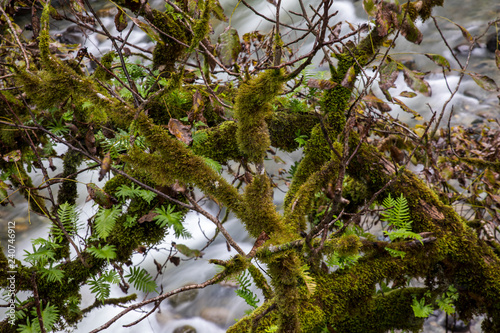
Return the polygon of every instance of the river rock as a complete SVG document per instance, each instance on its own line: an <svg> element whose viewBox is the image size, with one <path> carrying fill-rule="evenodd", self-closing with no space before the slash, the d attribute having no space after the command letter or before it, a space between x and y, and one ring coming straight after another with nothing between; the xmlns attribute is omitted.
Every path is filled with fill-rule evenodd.
<svg viewBox="0 0 500 333"><path fill-rule="evenodd" d="M227 308L217 307L210 307L202 310L200 314L201 317L206 320L214 323L220 326L225 326L229 318L229 311Z"/></svg>
<svg viewBox="0 0 500 333"><path fill-rule="evenodd" d="M172 296L172 297L168 298L169 303L175 308L176 307L185 303L195 300L199 292L198 290L194 289L190 290L188 290Z"/></svg>
<svg viewBox="0 0 500 333"><path fill-rule="evenodd" d="M197 333L197 332L195 328L189 325L186 325L179 327L174 330L173 333Z"/></svg>

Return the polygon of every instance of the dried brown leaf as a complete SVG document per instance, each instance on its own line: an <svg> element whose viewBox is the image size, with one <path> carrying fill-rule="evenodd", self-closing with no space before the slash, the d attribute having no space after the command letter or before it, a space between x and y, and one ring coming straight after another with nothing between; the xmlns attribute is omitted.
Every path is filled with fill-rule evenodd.
<svg viewBox="0 0 500 333"><path fill-rule="evenodd" d="M179 140L183 142L187 145L189 145L193 142L191 131L191 126L182 124L179 120L172 118L170 118L168 125L169 132L173 135Z"/></svg>
<svg viewBox="0 0 500 333"><path fill-rule="evenodd" d="M114 18L114 20L115 26L118 32L122 32L127 26L127 21L125 13L121 8L118 8L118 11Z"/></svg>
<svg viewBox="0 0 500 333"><path fill-rule="evenodd" d="M324 90L328 90L333 88L339 84L329 80L327 80L309 79L307 83L308 87L313 88L321 89Z"/></svg>

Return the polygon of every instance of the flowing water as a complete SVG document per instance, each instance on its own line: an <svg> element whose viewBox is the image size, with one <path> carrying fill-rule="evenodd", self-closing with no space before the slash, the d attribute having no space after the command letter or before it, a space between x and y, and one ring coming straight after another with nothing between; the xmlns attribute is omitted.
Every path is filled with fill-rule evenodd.
<svg viewBox="0 0 500 333"><path fill-rule="evenodd" d="M128 328L121 327L142 317L145 312L131 312L116 322L110 329L114 332L139 332L172 333L177 328L188 325L200 332L209 333L223 332L250 307L234 294L234 286L230 284L222 286L210 286L202 290L191 292L183 299L162 302L159 310L136 325ZM471 79L466 78L447 111L455 110L450 123L469 126L475 122L491 118L499 119L500 110L498 105L497 92L484 92ZM218 236L215 242L205 250L204 258L182 261L177 267L170 263L157 281L167 291L191 283L200 283L212 277L216 272L215 266L208 263L209 258L227 259L236 253L229 252L222 236ZM437 15L443 15L475 34L483 32L488 22L499 17L500 6L496 0L445 0L445 7L437 10ZM150 251L146 259L140 253L134 256L134 264L141 263L153 275L156 271L153 258L162 264L168 256L171 242L176 240L193 248L201 248L207 243L203 233L209 238L213 236L215 229L211 222L195 214L189 214L185 220L194 238L189 240L177 240L168 235L163 245L158 247L157 251ZM416 62L417 68L430 69L432 63L425 57L414 52L443 54L456 69L457 65L436 31L431 28L434 23L430 20L420 25L425 39L420 47L400 40L395 50L402 58ZM2 227L6 221L18 220L18 227L29 229L23 233L20 229L17 237L18 257L22 257L20 248L31 248L29 239L45 236L48 224L31 213L30 217L31 225L27 225L28 209L25 204L20 203L14 208L1 208ZM439 73L430 73L427 77L432 88L432 96L403 100L408 106L421 113L429 120L431 110L439 111L450 95L446 82ZM232 24L241 35L254 30L268 31L272 25L253 14L236 0L220 0ZM66 33L67 26L62 26L60 22L53 22L53 34L69 36L85 43L91 53L98 57L110 50L110 42L92 33L84 37ZM500 82L500 72L496 68L493 54L479 47L473 53L469 70L485 74ZM367 20L359 2L337 1L334 6L339 12L333 21L348 21L355 24ZM93 312L80 323L75 332L88 332L104 323L123 309L106 307ZM234 217L230 217L225 226L246 252L251 248L252 242ZM449 43L454 47L465 41L456 25L438 17L438 22ZM95 208L84 200L87 192L84 185L79 185L81 217L84 222L95 213ZM281 18L287 23L297 23L297 18L285 10L300 11L296 1L284 0ZM272 17L276 8L266 0L253 1L256 10ZM149 48L148 38L136 28L129 40L145 49ZM95 182L97 177L94 173L78 177L82 183ZM83 308L94 301L90 292L84 292ZM297 157L297 153L289 155L285 154L286 170ZM449 74L448 82L452 90L458 81L458 75ZM393 94L406 89L401 76L396 83L398 87ZM276 190L275 201L279 206L284 194ZM110 29L114 30L111 16L103 19ZM124 296L119 289L114 288L111 297ZM225 26L214 26L215 32L220 33ZM459 55L460 61L464 63L467 56ZM309 42L305 41L301 49L306 50ZM37 174L35 183L40 183L41 175ZM216 207L209 207L212 213L217 214ZM406 114L400 113L399 118L409 118ZM316 70L326 70L319 66ZM23 202L20 198L15 202Z"/></svg>

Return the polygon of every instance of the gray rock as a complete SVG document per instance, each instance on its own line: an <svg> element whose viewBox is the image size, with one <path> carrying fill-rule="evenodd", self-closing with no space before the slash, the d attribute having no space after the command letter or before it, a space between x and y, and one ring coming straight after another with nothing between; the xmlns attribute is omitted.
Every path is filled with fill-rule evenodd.
<svg viewBox="0 0 500 333"><path fill-rule="evenodd" d="M197 333L197 332L195 328L189 325L186 325L179 327L174 330L173 333Z"/></svg>

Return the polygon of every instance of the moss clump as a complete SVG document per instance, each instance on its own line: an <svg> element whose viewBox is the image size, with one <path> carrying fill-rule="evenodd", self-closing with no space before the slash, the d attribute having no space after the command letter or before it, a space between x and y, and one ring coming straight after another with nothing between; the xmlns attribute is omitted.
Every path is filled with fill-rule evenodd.
<svg viewBox="0 0 500 333"><path fill-rule="evenodd" d="M361 248L362 244L358 236L354 235L342 235L338 240L336 246L336 251L342 256L350 256L358 254L360 248Z"/></svg>
<svg viewBox="0 0 500 333"><path fill-rule="evenodd" d="M74 180L76 179L77 169L81 163L83 159L83 157L80 153L70 149L69 148L64 156L63 163L63 173L62 178L65 178L73 174L73 176L64 181L61 185L58 194L58 198L57 200L59 204L67 203L73 206L76 202L76 199L78 195L77 190L77 184Z"/></svg>
<svg viewBox="0 0 500 333"><path fill-rule="evenodd" d="M216 127L200 131L206 134L206 139L193 142L192 150L195 154L210 158L221 163L225 163L232 159L237 161L241 159L242 155L238 148L236 141L236 136L237 126L235 122L231 121L226 121Z"/></svg>
<svg viewBox="0 0 500 333"><path fill-rule="evenodd" d="M176 60L180 58L184 53L186 49L185 45L189 45L191 39L182 26L170 13L164 13L154 9L152 10L153 16L151 22L154 26L165 34L159 33L162 41L158 41L153 52L153 69L159 69L163 72L169 73L173 71Z"/></svg>
<svg viewBox="0 0 500 333"><path fill-rule="evenodd" d="M272 114L272 109L270 103L282 90L284 81L282 72L277 70L268 70L242 84L239 89L235 101L235 116L238 121L238 129L236 135L239 150L247 157L250 162L262 162L271 143L267 124L264 120Z"/></svg>
<svg viewBox="0 0 500 333"><path fill-rule="evenodd" d="M101 64L105 67L103 68L100 66L97 67L94 73L94 77L102 81L106 81L111 79L114 77L107 71L111 71L111 66L116 54L114 51L113 51L106 53L100 60Z"/></svg>
<svg viewBox="0 0 500 333"><path fill-rule="evenodd" d="M277 212L272 200L273 190L267 175L257 175L249 185L245 188L244 197L245 212L241 219L245 222L245 226L251 236L257 238L264 230L272 239L274 234L278 234L283 237L284 226L282 220Z"/></svg>
<svg viewBox="0 0 500 333"><path fill-rule="evenodd" d="M318 122L318 118L314 114L308 113L273 112L271 116L267 120L270 137L272 146L288 152L291 152L299 148L299 144L295 140L300 130L300 135L306 135L308 138L311 137L311 131Z"/></svg>

